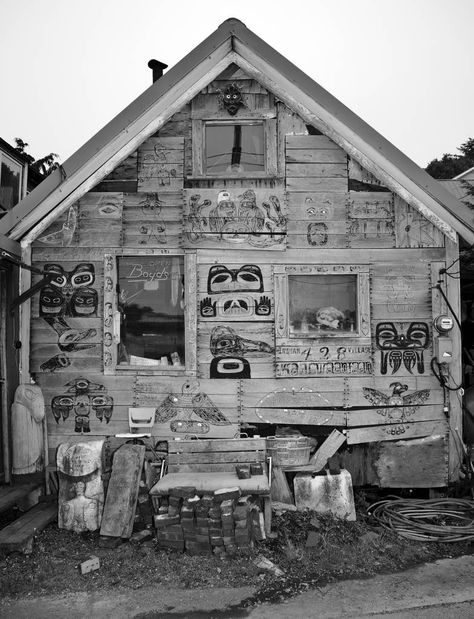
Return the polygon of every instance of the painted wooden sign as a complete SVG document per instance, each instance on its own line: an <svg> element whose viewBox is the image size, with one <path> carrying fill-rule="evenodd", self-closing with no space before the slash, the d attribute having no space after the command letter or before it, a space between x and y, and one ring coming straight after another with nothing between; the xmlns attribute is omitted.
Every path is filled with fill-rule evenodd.
<svg viewBox="0 0 474 619"><path fill-rule="evenodd" d="M355 376L366 375L371 375L373 371L373 365L371 361L323 361L319 362L313 361L304 361L294 362L276 362L276 377L309 376L320 376L351 375Z"/></svg>

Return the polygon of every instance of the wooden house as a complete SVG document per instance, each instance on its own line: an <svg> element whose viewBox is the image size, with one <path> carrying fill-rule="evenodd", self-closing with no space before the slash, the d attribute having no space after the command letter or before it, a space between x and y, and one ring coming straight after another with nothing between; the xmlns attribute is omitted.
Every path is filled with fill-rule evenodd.
<svg viewBox="0 0 474 619"><path fill-rule="evenodd" d="M466 207L357 116L238 21L230 18L97 134L0 222L0 232L22 247L22 260L51 275L49 282L21 308L21 381L33 375L45 394L50 448L63 442L112 436L129 430L129 408L150 407L155 416L151 432L156 439L233 437L242 433L273 436L276 426L293 426L321 441L335 427L347 433L347 465L356 483L388 487L442 487L458 477L462 423L459 391L446 389L460 383L460 330L452 324L452 313L459 314L459 286L455 276L459 236L474 243L474 225L467 224ZM25 270L21 272L23 292L42 277Z"/></svg>

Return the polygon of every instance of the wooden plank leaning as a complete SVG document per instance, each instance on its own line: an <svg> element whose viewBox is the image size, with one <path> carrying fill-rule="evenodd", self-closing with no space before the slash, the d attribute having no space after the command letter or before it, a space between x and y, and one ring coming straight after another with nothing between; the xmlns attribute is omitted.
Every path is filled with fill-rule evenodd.
<svg viewBox="0 0 474 619"><path fill-rule="evenodd" d="M115 452L112 465L112 471L103 512L102 522L100 530L100 536L120 538L129 538L132 532L140 480L144 461L145 449L144 445L135 445L125 444Z"/></svg>

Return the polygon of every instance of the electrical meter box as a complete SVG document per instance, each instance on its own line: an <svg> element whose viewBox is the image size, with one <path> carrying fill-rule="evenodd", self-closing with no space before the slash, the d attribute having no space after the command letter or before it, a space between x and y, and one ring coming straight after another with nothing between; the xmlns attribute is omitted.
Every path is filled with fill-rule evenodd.
<svg viewBox="0 0 474 619"><path fill-rule="evenodd" d="M439 363L451 363L453 356L452 343L450 338L446 337L439 337L434 339L434 355L437 359Z"/></svg>

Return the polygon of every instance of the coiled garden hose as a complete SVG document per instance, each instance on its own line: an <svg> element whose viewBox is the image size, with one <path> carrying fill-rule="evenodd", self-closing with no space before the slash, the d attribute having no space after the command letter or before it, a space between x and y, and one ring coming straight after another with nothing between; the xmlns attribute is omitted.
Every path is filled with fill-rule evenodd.
<svg viewBox="0 0 474 619"><path fill-rule="evenodd" d="M391 497L373 504L368 509L368 513L382 526L408 539L420 541L449 542L461 542L474 539L474 500L452 498L423 500L413 499L404 499Z"/></svg>

